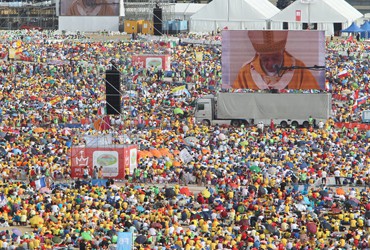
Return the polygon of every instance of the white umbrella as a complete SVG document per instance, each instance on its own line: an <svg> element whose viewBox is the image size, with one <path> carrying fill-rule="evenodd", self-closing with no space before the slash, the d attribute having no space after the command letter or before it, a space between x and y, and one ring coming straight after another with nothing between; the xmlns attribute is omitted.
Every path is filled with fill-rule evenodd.
<svg viewBox="0 0 370 250"><path fill-rule="evenodd" d="M271 175L275 175L277 170L275 167L271 167L268 169L268 173Z"/></svg>

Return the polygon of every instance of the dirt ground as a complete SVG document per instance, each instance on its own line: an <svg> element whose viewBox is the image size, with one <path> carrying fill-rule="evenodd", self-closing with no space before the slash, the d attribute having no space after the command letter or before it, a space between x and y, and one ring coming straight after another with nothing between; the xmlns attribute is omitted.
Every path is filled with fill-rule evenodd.
<svg viewBox="0 0 370 250"><path fill-rule="evenodd" d="M127 35L122 34L118 35L112 35L94 34L87 34L86 36L91 39L94 40L98 41L102 41L113 40L113 41L118 40L128 40L132 37L129 34Z"/></svg>

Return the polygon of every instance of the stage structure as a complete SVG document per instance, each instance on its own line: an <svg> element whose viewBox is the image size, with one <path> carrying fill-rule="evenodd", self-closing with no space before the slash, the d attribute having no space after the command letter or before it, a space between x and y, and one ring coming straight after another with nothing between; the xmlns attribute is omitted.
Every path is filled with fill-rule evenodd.
<svg viewBox="0 0 370 250"><path fill-rule="evenodd" d="M77 145L72 145L70 158L71 174L71 178L83 178L85 168L91 177L95 166L102 167L102 174L103 180L110 179L120 180L124 179L126 175L132 175L135 169L138 165L138 147L134 142L135 140L130 133L124 134L117 133L121 128L115 121L123 121L123 113L130 114L131 96L130 97L129 105L124 106L122 100L127 96L130 91L130 86L129 80L120 73L112 60L110 68L106 70L104 79L106 87L106 99L111 97L108 95L108 89L114 89L118 95L118 105L110 103L106 100L105 105L99 108L100 111L97 111L97 119L91 125L95 130L101 132L93 134L79 134L79 137L85 142ZM132 131L131 122L128 131ZM108 108L115 112L107 112ZM114 72L114 78L112 81L112 72ZM119 77L115 76L116 71Z"/></svg>
<svg viewBox="0 0 370 250"><path fill-rule="evenodd" d="M94 167L98 168L102 167L102 175L103 179L109 179L122 180L127 175L133 174L135 168L137 168L138 160L138 149L137 145L126 145L108 144L104 145L88 144L85 146L73 146L71 149L71 178L83 178L84 170L87 169L90 177L92 176Z"/></svg>
<svg viewBox="0 0 370 250"><path fill-rule="evenodd" d="M125 14L123 2L125 0L109 0L93 1L91 5L87 7L83 5L82 1L70 1L56 0L57 14L59 17L59 30L75 32L75 31L90 32L113 31L119 31L119 25L121 20Z"/></svg>
<svg viewBox="0 0 370 250"><path fill-rule="evenodd" d="M160 0L162 1L154 0L124 0L125 16L125 20L153 20L153 16L154 14L153 10L156 8L162 8L162 22L168 20L173 20L175 17L175 4L173 0Z"/></svg>

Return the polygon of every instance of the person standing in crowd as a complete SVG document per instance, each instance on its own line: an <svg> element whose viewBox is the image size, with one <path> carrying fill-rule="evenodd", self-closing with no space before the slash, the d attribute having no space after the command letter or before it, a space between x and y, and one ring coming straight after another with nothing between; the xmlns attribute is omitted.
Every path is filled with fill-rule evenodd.
<svg viewBox="0 0 370 250"><path fill-rule="evenodd" d="M94 166L93 171L93 177L91 178L95 179L98 179L98 170L97 166Z"/></svg>
<svg viewBox="0 0 370 250"><path fill-rule="evenodd" d="M89 170L88 166L85 166L84 170L83 168L83 177L84 179L88 179L89 177Z"/></svg>
<svg viewBox="0 0 370 250"><path fill-rule="evenodd" d="M321 179L322 185L326 185L327 183L327 173L324 168L321 173Z"/></svg>
<svg viewBox="0 0 370 250"><path fill-rule="evenodd" d="M335 185L341 185L341 179L340 181L341 174L341 170L340 172L339 168L336 168L334 172L335 181Z"/></svg>

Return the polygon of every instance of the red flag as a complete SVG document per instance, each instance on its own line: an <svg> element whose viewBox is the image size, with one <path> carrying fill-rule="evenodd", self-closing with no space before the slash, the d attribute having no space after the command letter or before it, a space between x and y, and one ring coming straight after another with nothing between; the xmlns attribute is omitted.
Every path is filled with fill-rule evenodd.
<svg viewBox="0 0 370 250"><path fill-rule="evenodd" d="M100 125L101 127L100 126L101 131L110 129L111 125L110 127L110 120L109 116L105 116L103 119L103 120Z"/></svg>
<svg viewBox="0 0 370 250"><path fill-rule="evenodd" d="M132 80L133 80L134 83L138 78L139 75L137 73L136 75L134 75Z"/></svg>
<svg viewBox="0 0 370 250"><path fill-rule="evenodd" d="M343 78L341 77L346 77L350 75L346 69L343 70L338 73L338 77Z"/></svg>
<svg viewBox="0 0 370 250"><path fill-rule="evenodd" d="M358 89L354 92L354 96L353 96L356 101L359 97L359 89Z"/></svg>

